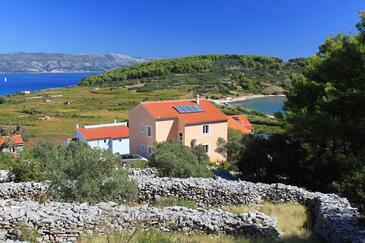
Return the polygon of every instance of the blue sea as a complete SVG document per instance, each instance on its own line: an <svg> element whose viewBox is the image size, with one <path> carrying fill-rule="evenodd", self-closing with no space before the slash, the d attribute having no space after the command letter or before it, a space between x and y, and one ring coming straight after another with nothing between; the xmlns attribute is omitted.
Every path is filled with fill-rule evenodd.
<svg viewBox="0 0 365 243"><path fill-rule="evenodd" d="M242 106L243 107L249 109L257 110L264 113L269 115L273 115L276 112L280 112L284 113L283 108L286 97L282 96L274 96L272 97L262 97L244 101L240 101L229 103L232 105Z"/></svg>
<svg viewBox="0 0 365 243"><path fill-rule="evenodd" d="M84 72L82 73L0 73L0 95L4 95L13 94L22 91L37 91L52 88L60 88L69 86L73 86L77 85L82 78L95 74L95 72Z"/></svg>

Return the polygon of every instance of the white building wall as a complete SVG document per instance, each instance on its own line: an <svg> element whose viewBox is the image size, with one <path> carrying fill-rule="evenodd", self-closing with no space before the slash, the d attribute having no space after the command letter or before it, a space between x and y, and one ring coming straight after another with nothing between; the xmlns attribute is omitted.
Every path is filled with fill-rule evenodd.
<svg viewBox="0 0 365 243"><path fill-rule="evenodd" d="M125 154L129 154L130 152L130 147L129 138L125 138L121 139L113 139L112 144L112 149L113 153Z"/></svg>
<svg viewBox="0 0 365 243"><path fill-rule="evenodd" d="M109 138L105 139L91 140L89 141L84 138L79 131L77 131L76 136L79 140L80 142L84 142L88 144L91 148L106 149L104 150L110 149L113 153L128 154L130 153L130 145L129 138L111 139Z"/></svg>
<svg viewBox="0 0 365 243"><path fill-rule="evenodd" d="M105 139L105 142L104 139L100 139L102 140L95 140L87 141L87 144L92 148L104 149L106 150L110 148L109 143L110 145L110 139Z"/></svg>

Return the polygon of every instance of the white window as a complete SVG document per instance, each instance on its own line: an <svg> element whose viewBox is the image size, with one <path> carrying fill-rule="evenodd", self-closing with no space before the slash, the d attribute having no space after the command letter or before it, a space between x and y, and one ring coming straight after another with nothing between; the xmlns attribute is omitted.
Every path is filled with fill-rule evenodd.
<svg viewBox="0 0 365 243"><path fill-rule="evenodd" d="M146 145L142 144L140 146L140 152L143 153L145 152L145 146Z"/></svg>
<svg viewBox="0 0 365 243"><path fill-rule="evenodd" d="M184 133L180 132L178 134L178 139L179 141L183 141L183 134Z"/></svg>
<svg viewBox="0 0 365 243"><path fill-rule="evenodd" d="M203 145L203 147L205 151L205 153L209 153L209 145Z"/></svg>
<svg viewBox="0 0 365 243"><path fill-rule="evenodd" d="M203 125L203 134L208 134L209 132L209 125Z"/></svg>
<svg viewBox="0 0 365 243"><path fill-rule="evenodd" d="M148 155L151 155L153 151L152 152L152 147L151 146L147 146L148 150Z"/></svg>
<svg viewBox="0 0 365 243"><path fill-rule="evenodd" d="M141 123L140 128L140 130L143 134L144 132L144 124Z"/></svg>
<svg viewBox="0 0 365 243"><path fill-rule="evenodd" d="M151 126L147 126L147 137L151 137L152 135L152 127Z"/></svg>

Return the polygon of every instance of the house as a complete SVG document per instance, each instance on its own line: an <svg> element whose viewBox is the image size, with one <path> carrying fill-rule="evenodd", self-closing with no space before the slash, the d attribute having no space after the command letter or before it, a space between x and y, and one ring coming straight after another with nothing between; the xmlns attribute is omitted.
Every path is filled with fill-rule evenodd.
<svg viewBox="0 0 365 243"><path fill-rule="evenodd" d="M241 132L244 134L249 134L253 132L253 126L249 121L246 116L242 115L231 115L233 116L228 116L228 128L240 131Z"/></svg>
<svg viewBox="0 0 365 243"><path fill-rule="evenodd" d="M4 136L0 137L0 151L5 152L16 153L22 151L24 146L24 141L21 135L15 135L11 136Z"/></svg>
<svg viewBox="0 0 365 243"><path fill-rule="evenodd" d="M75 138L66 139L65 143L67 144L72 141L78 141L87 143L91 148L108 149L114 153L125 154L129 154L130 147L129 140L129 129L126 123L118 123L115 121L114 123L85 126L81 128L76 124L76 134Z"/></svg>
<svg viewBox="0 0 365 243"><path fill-rule="evenodd" d="M196 100L180 100L149 102L142 102L129 113L130 145L131 153L139 154L148 158L152 153L154 145L159 142L163 142L169 140L181 141L187 146L191 147L202 144L212 163L225 160L224 156L216 152L218 137L227 140L227 122L228 118L217 107L207 100L201 99L197 96Z"/></svg>

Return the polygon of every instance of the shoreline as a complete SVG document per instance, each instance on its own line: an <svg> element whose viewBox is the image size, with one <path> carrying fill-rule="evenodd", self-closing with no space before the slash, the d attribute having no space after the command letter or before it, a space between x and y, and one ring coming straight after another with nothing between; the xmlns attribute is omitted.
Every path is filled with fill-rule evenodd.
<svg viewBox="0 0 365 243"><path fill-rule="evenodd" d="M211 100L214 102L221 105L224 104L228 104L238 102L245 101L262 98L273 97L286 97L286 95L282 94L280 95L250 95L238 97L234 98L228 97L224 99L216 100Z"/></svg>

